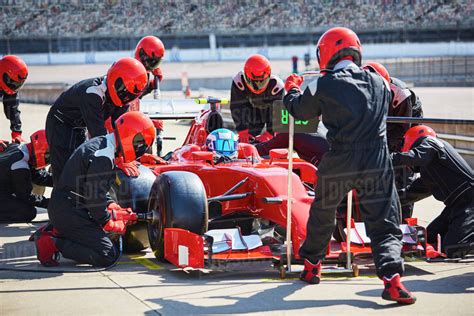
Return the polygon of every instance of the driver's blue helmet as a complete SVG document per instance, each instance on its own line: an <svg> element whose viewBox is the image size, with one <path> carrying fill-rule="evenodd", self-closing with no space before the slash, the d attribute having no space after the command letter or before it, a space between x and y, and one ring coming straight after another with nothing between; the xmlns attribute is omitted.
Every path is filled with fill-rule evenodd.
<svg viewBox="0 0 474 316"><path fill-rule="evenodd" d="M236 134L230 130L224 128L220 128L211 132L208 136L206 140L206 146L209 151L213 151L216 158L225 157L232 159L237 159L238 155L238 138Z"/></svg>

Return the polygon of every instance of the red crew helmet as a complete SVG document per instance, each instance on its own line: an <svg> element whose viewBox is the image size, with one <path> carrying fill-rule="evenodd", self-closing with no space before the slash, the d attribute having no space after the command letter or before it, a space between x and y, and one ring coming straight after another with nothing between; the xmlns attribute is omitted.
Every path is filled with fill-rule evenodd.
<svg viewBox="0 0 474 316"><path fill-rule="evenodd" d="M404 136L402 152L408 152L417 141L422 138L429 137L427 136L435 137L437 136L435 131L430 127L425 125L418 125L408 129Z"/></svg>
<svg viewBox="0 0 474 316"><path fill-rule="evenodd" d="M106 81L108 93L115 106L122 106L132 101L140 96L144 90L147 84L147 74L143 65L135 59L130 57L120 59L111 66L108 71Z"/></svg>
<svg viewBox="0 0 474 316"><path fill-rule="evenodd" d="M41 169L48 165L50 161L50 155L49 148L46 137L46 133L44 129L43 130L39 130L30 136L30 142L29 146L31 158L30 156L30 162L35 169Z"/></svg>
<svg viewBox="0 0 474 316"><path fill-rule="evenodd" d="M317 44L317 49L316 53L319 65L321 70L328 69L333 69L336 64L344 57L352 57L353 62L359 66L361 65L362 54L361 53L361 44L355 32L347 28L341 27L336 27L328 30L321 36Z"/></svg>
<svg viewBox="0 0 474 316"><path fill-rule="evenodd" d="M161 40L154 36L146 36L141 39L137 45L135 49L135 58L141 62L145 67L147 71L151 71L159 67L165 52L165 48Z"/></svg>
<svg viewBox="0 0 474 316"><path fill-rule="evenodd" d="M244 79L247 86L252 92L256 94L260 94L264 92L268 85L270 80L271 70L270 63L267 58L262 55L254 54L249 57L246 61L244 67Z"/></svg>
<svg viewBox="0 0 474 316"><path fill-rule="evenodd" d="M0 61L0 89L4 91L7 94L11 95L16 93L21 87L24 83L28 75L28 70L27 66L22 59L16 56L12 55L5 55Z"/></svg>
<svg viewBox="0 0 474 316"><path fill-rule="evenodd" d="M151 147L156 136L155 128L151 119L146 116L142 113L137 111L131 111L123 114L116 120L114 134L117 142L119 155L121 155L125 162L130 162L135 160L145 154L149 147Z"/></svg>
<svg viewBox="0 0 474 316"><path fill-rule="evenodd" d="M372 72L375 72L382 76L389 84L391 81L391 79L389 73L385 67L381 64L377 62L369 61L371 62L367 62L362 65L362 68L368 70Z"/></svg>

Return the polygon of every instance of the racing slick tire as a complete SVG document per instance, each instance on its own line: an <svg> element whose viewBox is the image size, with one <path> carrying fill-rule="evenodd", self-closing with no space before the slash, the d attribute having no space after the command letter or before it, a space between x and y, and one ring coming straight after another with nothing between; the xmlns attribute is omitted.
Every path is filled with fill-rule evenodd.
<svg viewBox="0 0 474 316"><path fill-rule="evenodd" d="M155 174L148 168L142 165L139 166L140 175L137 177L127 177L120 169L117 173L116 179L112 187L111 194L114 200L121 206L125 208L130 208L137 213L143 213L147 212L150 193L151 189L156 178ZM147 228L147 223L143 222L139 222L127 227L126 233L123 238L123 250L128 253L141 251L149 247Z"/></svg>
<svg viewBox="0 0 474 316"><path fill-rule="evenodd" d="M165 261L164 254L164 228L179 228L188 230L193 233L201 235L207 231L208 223L208 206L206 192L203 184L199 177L194 173L182 171L169 171L162 174L156 179L151 189L148 208L149 212L153 212L153 216L154 220L148 222L148 232L149 242L156 258L161 261Z"/></svg>

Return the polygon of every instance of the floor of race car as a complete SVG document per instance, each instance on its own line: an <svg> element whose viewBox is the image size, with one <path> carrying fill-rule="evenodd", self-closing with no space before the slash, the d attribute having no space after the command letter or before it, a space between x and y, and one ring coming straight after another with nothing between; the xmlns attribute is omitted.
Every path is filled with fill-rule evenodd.
<svg viewBox="0 0 474 316"><path fill-rule="evenodd" d="M474 263L440 263L432 264L421 261L406 262L405 285L418 296L417 304L410 306L399 306L380 299L381 283L375 276L373 265L368 261L360 262L360 277L354 278L343 275L325 275L320 285L307 285L298 280L296 275L288 275L286 279L280 279L278 272L270 267L268 262L230 264L208 274L194 272L187 274L182 271L172 271L173 266L157 262L150 251L132 255L123 255L116 267L108 271L80 273L86 267L78 267L71 261L62 259L58 268L76 273L43 273L0 271L0 311L1 315L18 314L164 314L174 314L285 313L304 313L341 314L345 313L360 314L380 313L387 308L394 314L437 314L441 311L458 315L471 315L474 307ZM0 225L0 268L11 268L49 270L55 268L44 268L37 263L33 243L27 241L27 237L40 223ZM428 200L416 205L428 210L436 201ZM40 214L37 219L46 219L46 214Z"/></svg>

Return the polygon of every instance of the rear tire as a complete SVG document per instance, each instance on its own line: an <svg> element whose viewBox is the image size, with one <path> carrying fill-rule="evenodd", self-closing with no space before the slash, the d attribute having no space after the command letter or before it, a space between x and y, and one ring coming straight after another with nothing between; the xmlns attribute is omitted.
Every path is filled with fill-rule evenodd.
<svg viewBox="0 0 474 316"><path fill-rule="evenodd" d="M206 194L204 186L199 177L194 173L182 171L171 171L161 174L155 181L150 192L148 210L155 214L153 221L148 223L148 232L149 242L156 258L161 261L165 261L164 254L164 228L181 228L200 235L204 234L207 230L208 224L208 207Z"/></svg>
<svg viewBox="0 0 474 316"><path fill-rule="evenodd" d="M130 207L135 213L145 213L147 210L151 188L156 178L155 174L147 167L140 165L139 168L140 174L137 178L127 176L121 171L117 172L116 180L113 185L110 193L112 197L120 206L125 208ZM123 249L125 253L133 253L141 251L149 247L147 229L146 223L142 222L138 222L128 227L126 233L123 239Z"/></svg>

